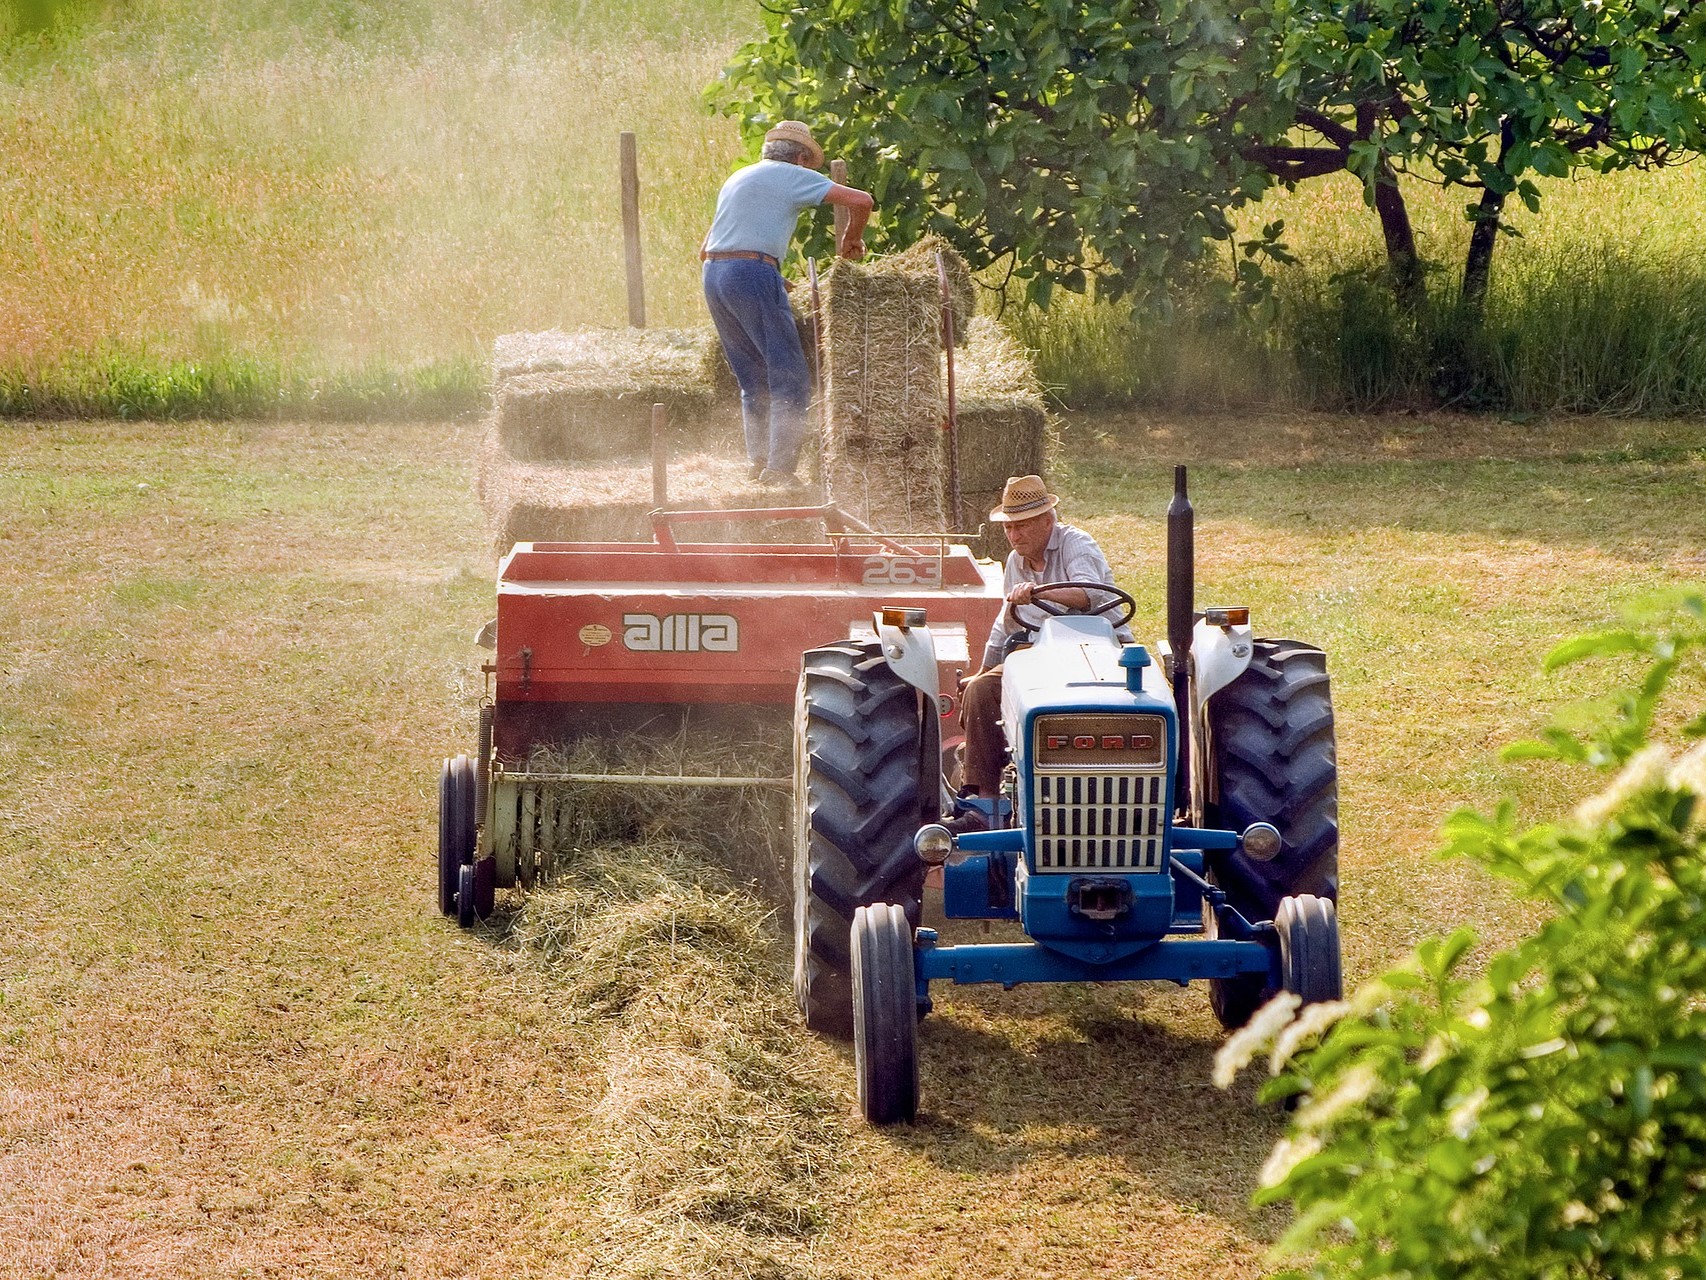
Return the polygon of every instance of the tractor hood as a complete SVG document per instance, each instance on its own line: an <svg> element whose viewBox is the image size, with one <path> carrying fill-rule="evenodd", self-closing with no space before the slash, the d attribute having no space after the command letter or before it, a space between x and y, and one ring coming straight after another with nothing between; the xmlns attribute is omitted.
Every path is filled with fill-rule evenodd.
<svg viewBox="0 0 1706 1280"><path fill-rule="evenodd" d="M1045 620L1032 647L1013 653L1006 661L1003 682L1003 718L1009 742L1022 741L1021 729L1028 712L1061 709L1118 712L1140 710L1172 715L1171 690L1154 662L1141 669L1141 690L1135 694L1127 687L1128 670L1120 661L1124 649L1107 620L1097 616L1069 615Z"/></svg>

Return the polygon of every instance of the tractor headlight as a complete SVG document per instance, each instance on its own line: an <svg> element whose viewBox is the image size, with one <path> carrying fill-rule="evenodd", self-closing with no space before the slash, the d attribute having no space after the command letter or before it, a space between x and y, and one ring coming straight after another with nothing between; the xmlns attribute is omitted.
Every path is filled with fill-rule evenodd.
<svg viewBox="0 0 1706 1280"><path fill-rule="evenodd" d="M929 824L919 829L914 839L915 850L921 861L930 866L939 866L945 863L954 848L954 836L946 827L939 824Z"/></svg>
<svg viewBox="0 0 1706 1280"><path fill-rule="evenodd" d="M1283 842L1280 832L1273 825L1263 822L1257 822L1246 827L1240 837L1240 843L1245 855L1260 861L1268 861L1276 857L1281 850Z"/></svg>

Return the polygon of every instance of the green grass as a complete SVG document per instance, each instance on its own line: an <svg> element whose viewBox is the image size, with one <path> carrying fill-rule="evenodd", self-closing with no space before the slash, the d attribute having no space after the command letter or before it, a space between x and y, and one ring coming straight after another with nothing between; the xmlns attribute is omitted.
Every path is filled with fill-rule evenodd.
<svg viewBox="0 0 1706 1280"><path fill-rule="evenodd" d="M1128 403L1209 407L1298 407L1341 410L1439 405L1520 413L1674 414L1706 412L1706 343L1700 336L1706 299L1706 172L1693 165L1663 172L1547 182L1540 214L1515 213L1517 232L1498 246L1484 325L1472 324L1456 294L1469 225L1460 217L1462 199L1413 180L1407 188L1423 254L1430 262L1427 303L1416 316L1401 312L1386 286L1377 225L1349 182L1335 178L1272 197L1250 215L1251 222L1282 216L1299 263L1276 272L1278 315L1267 324L1211 306L1187 290L1169 314L1081 298L1063 298L1046 313L1017 311L1015 330L1038 354L1039 373L1065 401L1079 405Z"/></svg>

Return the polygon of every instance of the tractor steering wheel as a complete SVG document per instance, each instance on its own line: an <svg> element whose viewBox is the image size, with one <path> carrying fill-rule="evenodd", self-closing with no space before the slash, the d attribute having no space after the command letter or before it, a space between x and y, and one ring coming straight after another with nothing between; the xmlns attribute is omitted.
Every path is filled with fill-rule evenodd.
<svg viewBox="0 0 1706 1280"><path fill-rule="evenodd" d="M1060 588L1070 588L1091 592L1107 593L1115 597L1078 612L1093 616L1106 616L1118 607L1120 615L1109 620L1116 630L1128 623L1135 614L1137 607L1135 599L1126 591L1110 583L1064 581L1038 584L1033 587L1033 599L1027 604L1006 606L1007 614L1023 633L1035 632L1041 624L1040 620L1033 625L1017 612L1021 608L1033 608L1050 616L1063 616L1075 611L1047 599L1037 598L1037 593Z"/></svg>

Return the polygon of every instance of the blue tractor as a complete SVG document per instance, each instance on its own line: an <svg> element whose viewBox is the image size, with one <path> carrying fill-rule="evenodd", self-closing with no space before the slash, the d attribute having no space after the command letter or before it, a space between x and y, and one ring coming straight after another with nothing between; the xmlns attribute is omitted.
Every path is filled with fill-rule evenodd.
<svg viewBox="0 0 1706 1280"><path fill-rule="evenodd" d="M1110 583L1092 589L1110 599L1093 614L1069 614L1042 600L1015 619L1024 627L1003 668L1002 725L1010 757L1001 798L982 802L993 829L955 836L941 821L964 808L942 766L936 648L967 644L963 634L934 635L920 609L888 609L873 618L872 632L805 653L795 719L794 990L809 1027L853 1040L861 1110L872 1123L911 1122L918 1107L917 1025L931 1007L930 983L1203 981L1221 1025L1237 1028L1272 994L1289 990L1307 1003L1340 998L1342 986L1337 918L1337 778L1332 705L1323 652L1307 644L1254 638L1247 608L1193 609L1192 515L1181 467L1168 517L1168 642L1159 658L1115 634L1137 609L1131 596ZM925 873L939 865L946 917L1018 922L1024 941L945 946L920 920Z"/></svg>

